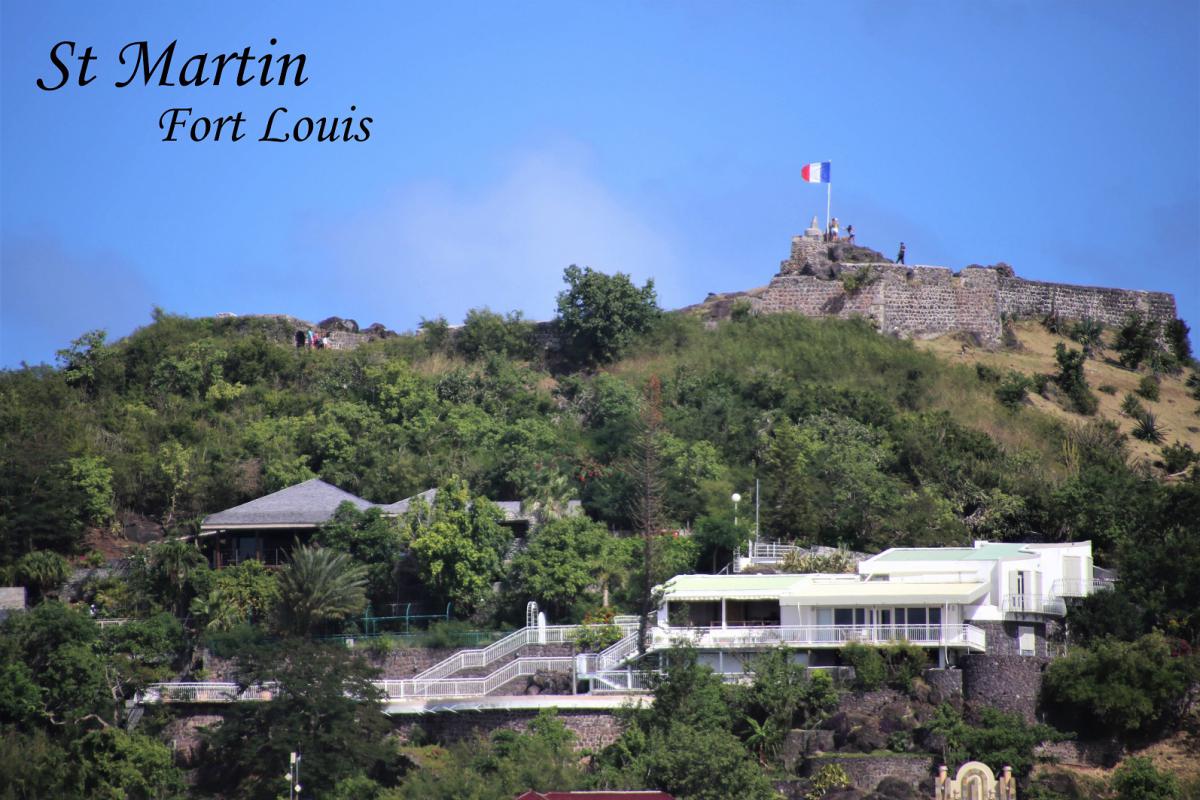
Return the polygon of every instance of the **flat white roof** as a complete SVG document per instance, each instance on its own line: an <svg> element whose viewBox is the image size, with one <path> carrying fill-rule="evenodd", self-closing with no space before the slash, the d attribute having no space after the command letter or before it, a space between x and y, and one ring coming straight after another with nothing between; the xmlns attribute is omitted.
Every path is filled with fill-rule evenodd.
<svg viewBox="0 0 1200 800"><path fill-rule="evenodd" d="M705 602L725 600L776 600L784 604L823 605L846 605L850 603L878 604L887 602L908 603L968 603L984 595L989 590L986 582L972 581L909 582L905 581L867 581L860 575L802 574L781 575L680 575L663 585L664 600L671 602Z"/></svg>

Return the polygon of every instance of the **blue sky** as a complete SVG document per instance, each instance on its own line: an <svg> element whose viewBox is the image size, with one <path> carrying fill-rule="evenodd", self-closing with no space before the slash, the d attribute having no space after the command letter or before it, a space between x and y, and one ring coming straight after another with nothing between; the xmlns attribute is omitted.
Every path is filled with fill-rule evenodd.
<svg viewBox="0 0 1200 800"><path fill-rule="evenodd" d="M825 191L798 179L803 162L833 160L833 213L888 256L903 238L910 262L951 266L1006 261L1027 278L1175 292L1182 318L1200 330L1200 9L1196 2L794 2L310 3L5 3L0 10L0 366L46 361L86 329L107 328L114 339L149 321L153 305L184 315L286 313L315 320L334 314L403 331L439 314L457 323L472 306L550 318L564 267L573 263L655 279L664 308L691 304L708 293L764 285L814 213L824 213ZM176 65L195 52L305 53L305 86L114 87L130 70L116 62L121 46L144 39L155 51L178 39ZM272 108L286 105L289 119L348 115L373 117L367 142L256 142ZM163 143L158 116L176 105L210 117L244 112L245 141ZM48 54L61 39L94 46L93 83L44 93L34 81L58 77Z"/></svg>

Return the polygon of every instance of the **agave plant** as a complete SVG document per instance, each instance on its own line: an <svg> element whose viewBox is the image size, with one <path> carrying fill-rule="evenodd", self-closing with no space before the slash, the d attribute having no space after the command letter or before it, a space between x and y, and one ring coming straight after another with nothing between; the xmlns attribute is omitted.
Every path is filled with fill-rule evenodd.
<svg viewBox="0 0 1200 800"><path fill-rule="evenodd" d="M1151 412L1144 412L1137 420L1132 433L1137 438L1153 444L1159 444L1165 440L1165 430L1157 421Z"/></svg>
<svg viewBox="0 0 1200 800"><path fill-rule="evenodd" d="M299 546L293 552L289 562L278 574L279 597L278 612L280 625L285 631L300 635L310 635L321 623L343 619L358 612L366 605L366 568L353 562L347 554L318 547Z"/></svg>

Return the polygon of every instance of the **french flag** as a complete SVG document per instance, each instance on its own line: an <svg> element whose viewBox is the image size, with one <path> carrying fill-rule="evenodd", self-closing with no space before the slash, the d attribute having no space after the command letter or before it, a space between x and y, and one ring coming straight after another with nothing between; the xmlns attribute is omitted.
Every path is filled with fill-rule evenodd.
<svg viewBox="0 0 1200 800"><path fill-rule="evenodd" d="M831 163L827 161L807 164L802 167L801 174L803 180L812 183L830 183Z"/></svg>

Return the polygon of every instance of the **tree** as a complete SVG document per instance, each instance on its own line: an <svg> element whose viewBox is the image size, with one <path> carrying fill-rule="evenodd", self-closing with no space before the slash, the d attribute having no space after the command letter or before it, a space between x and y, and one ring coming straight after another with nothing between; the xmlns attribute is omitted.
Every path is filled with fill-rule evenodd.
<svg viewBox="0 0 1200 800"><path fill-rule="evenodd" d="M178 538L164 540L151 548L150 567L159 584L165 586L167 594L171 601L174 613L181 616L187 608L191 598L191 581L196 574L208 570L207 562L195 544Z"/></svg>
<svg viewBox="0 0 1200 800"><path fill-rule="evenodd" d="M606 544L609 536L604 527L584 516L580 515L552 520L541 525L530 535L527 547L513 558L509 579L513 592L521 598L534 599L558 620L572 604L586 599L588 590L600 583Z"/></svg>
<svg viewBox="0 0 1200 800"><path fill-rule="evenodd" d="M174 755L167 745L149 736L129 733L113 726L90 731L74 742L72 750L78 760L79 786L84 797L118 800L166 800L185 797L185 786L182 772L174 763Z"/></svg>
<svg viewBox="0 0 1200 800"><path fill-rule="evenodd" d="M384 737L391 727L382 709L380 692L371 682L378 672L341 646L296 639L286 640L244 652L238 662L238 681L245 685L273 685L271 701L233 704L223 723L205 737L201 783L207 790L250 800L273 800L287 787L281 778L287 768L290 751L302 754L302 778L305 796L324 797L341 779L364 773L387 785L395 783L398 766L394 752Z"/></svg>
<svg viewBox="0 0 1200 800"><path fill-rule="evenodd" d="M190 607L191 613L197 617L200 626L210 631L228 631L239 625L253 621L264 622L278 601L279 590L275 574L255 558L232 567L227 567L215 573L211 588L204 594L194 599Z"/></svg>
<svg viewBox="0 0 1200 800"><path fill-rule="evenodd" d="M98 640L98 626L87 616L57 601L45 601L25 614L9 617L0 627L0 664L19 687L3 704L15 715L0 722L23 722L28 725L48 723L75 731L80 723L89 718L112 722L120 679L111 675L112 670L101 655ZM37 685L35 695L28 691L30 681ZM36 714L28 705L35 697L37 704Z"/></svg>
<svg viewBox="0 0 1200 800"><path fill-rule="evenodd" d="M1149 758L1141 757L1130 757L1123 762L1114 773L1112 779L1112 788L1116 791L1118 800L1176 800L1181 796L1178 780L1171 773L1158 770Z"/></svg>
<svg viewBox="0 0 1200 800"><path fill-rule="evenodd" d="M557 296L558 319L566 350L576 363L593 365L608 363L619 357L639 334L647 330L660 314L652 279L639 289L633 283L628 275L619 272L611 276L593 270L572 265L564 271L564 280L569 287Z"/></svg>
<svg viewBox="0 0 1200 800"><path fill-rule="evenodd" d="M472 500L466 482L453 475L439 488L432 509L421 500L414 502L404 520L405 533L422 579L439 597L450 600L461 611L470 612L492 595L492 585L502 574L503 558L511 538L510 530L500 525L501 514L494 504L479 496Z"/></svg>
<svg viewBox="0 0 1200 800"><path fill-rule="evenodd" d="M387 516L377 507L360 510L347 500L338 507L330 521L321 526L313 540L318 544L348 554L358 563L367 566L368 594L374 602L382 603L394 596L399 565L403 554L403 538L400 526L394 518Z"/></svg>
<svg viewBox="0 0 1200 800"><path fill-rule="evenodd" d="M763 654L753 660L747 669L754 677L750 684L740 684L734 691L733 703L743 723L735 725L735 731L741 730L746 744L757 752L761 760L777 751L788 731L794 728L811 728L836 706L838 693L827 672L815 672L810 679L807 668L793 659L793 652L781 647Z"/></svg>
<svg viewBox="0 0 1200 800"><path fill-rule="evenodd" d="M16 573L18 581L23 585L32 590L34 602L42 597L46 591L59 587L68 579L71 573L70 565L64 557L55 552L40 550L27 553L17 562Z"/></svg>
<svg viewBox="0 0 1200 800"><path fill-rule="evenodd" d="M1047 704L1071 727L1132 738L1155 733L1175 718L1190 687L1200 674L1194 656L1174 653L1171 643L1160 633L1151 633L1131 643L1108 639L1094 643L1090 648L1073 650L1069 655L1050 664L1045 673L1043 692Z"/></svg>
<svg viewBox="0 0 1200 800"><path fill-rule="evenodd" d="M1098 406L1098 401L1089 389L1084 372L1085 352L1067 349L1062 343L1057 343L1054 354L1059 367L1059 372L1055 379L1059 386L1070 400L1073 410L1081 414L1088 415L1094 414Z"/></svg>
<svg viewBox="0 0 1200 800"><path fill-rule="evenodd" d="M1088 316L1073 325L1069 337L1081 345L1085 358L1092 357L1095 353L1103 351L1103 325L1098 321Z"/></svg>
<svg viewBox="0 0 1200 800"><path fill-rule="evenodd" d="M103 528L110 526L114 522L115 515L112 471L100 457L84 456L71 459L67 462L70 478L84 499L84 504L80 510L82 519L86 524Z"/></svg>
<svg viewBox="0 0 1200 800"><path fill-rule="evenodd" d="M653 595L657 542L663 528L663 491L661 441L662 434L661 385L657 376L653 376L648 384L641 414L639 432L626 467L633 493L631 500L631 516L642 543L642 555L640 572L638 651L642 653L646 652L649 618L652 610L657 604Z"/></svg>
<svg viewBox="0 0 1200 800"><path fill-rule="evenodd" d="M1130 369L1136 369L1143 363L1151 360L1159 349L1158 338L1158 326L1151 320L1147 320L1139 312L1133 312L1117 331L1114 343L1114 349L1118 354L1120 363Z"/></svg>
<svg viewBox="0 0 1200 800"><path fill-rule="evenodd" d="M1044 742L1061 740L1066 737L1051 727L1043 724L1030 725L1018 715L1005 713L988 706L980 708L978 724L972 725L966 722L959 711L944 703L938 710L934 718L925 726L928 732L943 740L943 763L954 764L975 760L986 763L998 774L1004 766L1011 766L1018 776L1027 777L1035 763L1034 749Z"/></svg>
<svg viewBox="0 0 1200 800"><path fill-rule="evenodd" d="M599 788L657 788L690 800L715 800L734 797L749 800L765 800L776 796L765 773L731 730L733 715L721 681L709 668L699 665L694 650L681 648L665 653L666 674L651 677L654 702L649 708L630 711L619 741L604 749L595 759L595 782Z"/></svg>
<svg viewBox="0 0 1200 800"><path fill-rule="evenodd" d="M131 696L150 683L169 679L174 672L173 667L184 651L184 630L180 622L171 613L162 612L144 620L132 620L122 625L103 629L100 648L113 668L121 696Z"/></svg>
<svg viewBox="0 0 1200 800"><path fill-rule="evenodd" d="M71 347L57 351L56 356L63 369L63 375L69 385L81 387L89 396L95 394L107 373L111 371L114 353L113 349L106 345L107 331L98 329L87 332L71 342Z"/></svg>
<svg viewBox="0 0 1200 800"><path fill-rule="evenodd" d="M1192 362L1192 351L1189 337L1190 329L1186 322L1181 319L1175 319L1164 325L1164 337L1173 357L1180 366L1186 366Z"/></svg>
<svg viewBox="0 0 1200 800"><path fill-rule="evenodd" d="M503 316L485 307L468 311L462 327L456 333L453 341L455 350L466 358L473 360L492 355L498 355L513 358L528 358L531 349L530 345L533 332L533 324L524 320L521 311L513 311Z"/></svg>
<svg viewBox="0 0 1200 800"><path fill-rule="evenodd" d="M341 620L362 610L366 603L366 569L360 565L356 565L348 555L319 547L300 546L294 549L287 564L278 574L279 599L277 606L277 617L280 627L289 634L310 635L322 624Z"/></svg>

